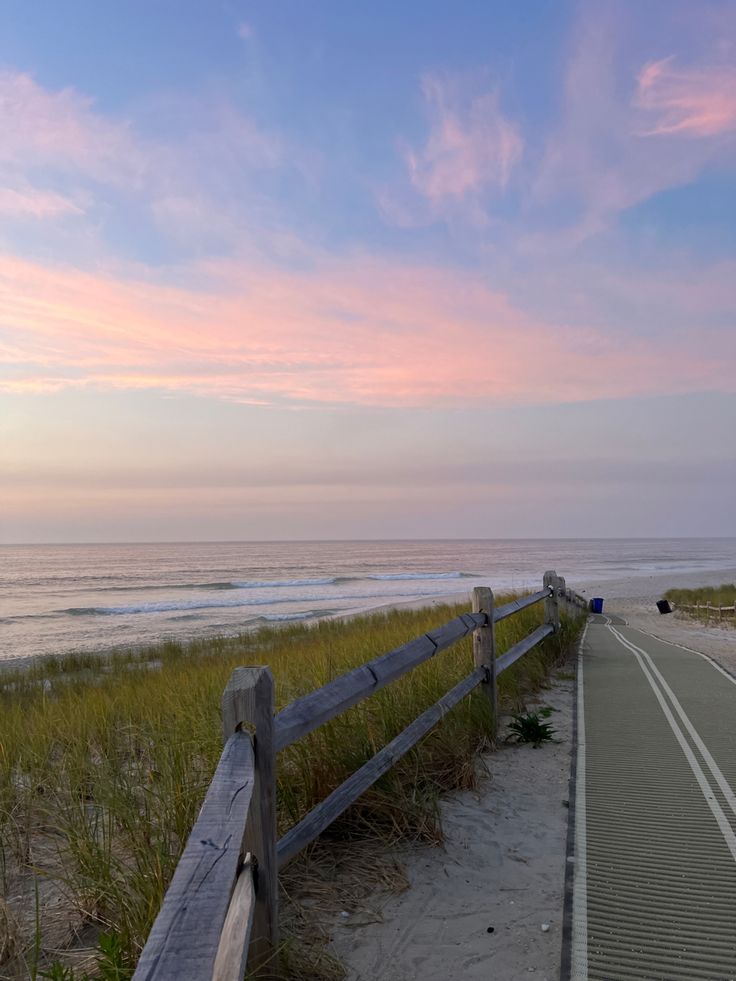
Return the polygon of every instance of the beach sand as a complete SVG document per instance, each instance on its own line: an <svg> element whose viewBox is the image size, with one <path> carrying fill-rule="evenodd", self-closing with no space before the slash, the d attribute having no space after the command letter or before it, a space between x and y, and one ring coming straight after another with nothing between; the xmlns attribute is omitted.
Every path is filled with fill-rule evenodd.
<svg viewBox="0 0 736 981"><path fill-rule="evenodd" d="M540 693L540 700L558 709L552 719L560 741L539 747L505 745L481 761L489 773L481 780L479 792L451 795L441 805L445 845L399 851L411 887L400 896L376 895L372 902L375 923L354 927L351 917L338 918L331 926L333 950L346 966L348 981L415 981L450 981L455 978L552 981L560 976L561 945L573 704L573 684L567 667L549 690ZM705 652L736 675L736 627L705 626L676 614L660 615L655 604L669 588L717 585L736 580L736 570L724 570L719 573L637 577L604 583L568 583L588 596L603 596L606 611L623 615L631 625L669 641Z"/></svg>
<svg viewBox="0 0 736 981"><path fill-rule="evenodd" d="M355 927L352 916L337 918L332 933L334 953L345 963L350 981L397 981L501 978L508 981L534 976L541 981L551 981L559 976L572 723L573 685L567 667L565 674L539 695L539 703L556 708L551 719L558 741L535 749L528 745L502 744L500 750L484 757L479 790L451 795L441 805L445 843L439 847L405 848L396 853L406 872L411 887L399 896L376 895L372 902L373 924ZM500 733L505 732L508 719L501 719Z"/></svg>

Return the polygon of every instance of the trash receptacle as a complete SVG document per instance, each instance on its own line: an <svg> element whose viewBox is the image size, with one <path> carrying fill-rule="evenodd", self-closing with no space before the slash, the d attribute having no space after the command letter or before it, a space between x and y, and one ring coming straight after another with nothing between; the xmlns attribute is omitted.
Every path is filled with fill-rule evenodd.
<svg viewBox="0 0 736 981"><path fill-rule="evenodd" d="M604 599L599 597L594 597L591 601L591 608L593 613L602 614L603 610Z"/></svg>
<svg viewBox="0 0 736 981"><path fill-rule="evenodd" d="M656 602L656 604L660 614L667 614L672 612L671 606L668 600L664 599Z"/></svg>

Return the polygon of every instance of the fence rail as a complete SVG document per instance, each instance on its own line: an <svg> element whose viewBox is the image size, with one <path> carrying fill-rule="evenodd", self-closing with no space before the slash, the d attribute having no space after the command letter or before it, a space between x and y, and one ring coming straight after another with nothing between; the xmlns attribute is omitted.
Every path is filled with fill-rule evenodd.
<svg viewBox="0 0 736 981"><path fill-rule="evenodd" d="M473 590L471 611L341 676L274 713L273 677L267 667L236 668L222 696L224 749L200 811L135 971L134 981L241 981L246 969L276 976L278 869L314 840L454 707L478 686L484 691L497 724L497 676L560 627L560 608L567 616L582 616L587 610L586 599L566 587L565 580L553 571L545 573L542 590L495 608L492 589L478 586ZM276 841L276 753L283 749L472 633L474 669ZM545 605L543 624L497 658L494 624L543 600Z"/></svg>
<svg viewBox="0 0 736 981"><path fill-rule="evenodd" d="M733 606L722 606L724 605L713 606L709 604L677 604L675 608L679 610L691 610L697 613L705 613L707 619L711 613L717 613L719 620L722 619L724 614L731 614L736 616L736 600Z"/></svg>

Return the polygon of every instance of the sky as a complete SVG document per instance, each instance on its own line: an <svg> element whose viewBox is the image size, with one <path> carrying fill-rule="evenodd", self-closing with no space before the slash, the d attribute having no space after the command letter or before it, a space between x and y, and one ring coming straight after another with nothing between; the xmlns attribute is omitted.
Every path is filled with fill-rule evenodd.
<svg viewBox="0 0 736 981"><path fill-rule="evenodd" d="M5 0L0 8L0 542L389 538L736 536L736 3L530 0L523 3L305 0Z"/></svg>

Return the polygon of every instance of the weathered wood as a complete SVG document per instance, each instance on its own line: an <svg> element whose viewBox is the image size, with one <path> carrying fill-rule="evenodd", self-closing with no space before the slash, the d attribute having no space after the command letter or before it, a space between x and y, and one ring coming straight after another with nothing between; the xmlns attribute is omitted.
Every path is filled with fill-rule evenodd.
<svg viewBox="0 0 736 981"><path fill-rule="evenodd" d="M485 669L477 668L421 715L310 812L279 841L277 848L279 869L320 834L356 800L360 795L386 772L464 697L485 680Z"/></svg>
<svg viewBox="0 0 736 981"><path fill-rule="evenodd" d="M233 892L223 928L213 970L212 981L242 981L245 974L255 907L255 897L252 856L248 854L241 869Z"/></svg>
<svg viewBox="0 0 736 981"><path fill-rule="evenodd" d="M549 588L544 589L529 595L494 608L494 622L497 623L508 617L549 597Z"/></svg>
<svg viewBox="0 0 736 981"><path fill-rule="evenodd" d="M278 713L275 719L275 745L278 752L408 672L474 630L478 623L472 614L464 614L448 623L335 679L320 688L297 699Z"/></svg>
<svg viewBox="0 0 736 981"><path fill-rule="evenodd" d="M569 616L569 612L566 600L566 586L564 577L557 575L556 590L558 601L558 610Z"/></svg>
<svg viewBox="0 0 736 981"><path fill-rule="evenodd" d="M255 782L254 752L250 734L238 731L228 739L197 819L178 864L134 974L134 981L199 981L211 977L242 854L242 843Z"/></svg>
<svg viewBox="0 0 736 981"><path fill-rule="evenodd" d="M521 641L514 645L496 660L496 670L498 675L509 667L548 636L555 632L551 624L543 624Z"/></svg>
<svg viewBox="0 0 736 981"><path fill-rule="evenodd" d="M557 592L557 576L555 570L545 572L543 579L543 587L549 590L549 594L545 600L545 623L550 624L555 631L559 630L560 623L559 614L559 608Z"/></svg>
<svg viewBox="0 0 736 981"><path fill-rule="evenodd" d="M246 727L254 733L255 779L251 812L245 831L244 850L252 854L257 864L257 884L252 936L249 954L249 970L255 973L268 964L270 977L275 973L274 961L278 940L278 885L276 855L276 796L274 730L274 682L268 667L241 667L234 670L222 697L223 736L240 727Z"/></svg>
<svg viewBox="0 0 736 981"><path fill-rule="evenodd" d="M475 667L485 669L486 677L482 684L482 688L490 704L493 718L493 730L495 735L497 728L498 711L496 669L495 622L494 621L494 598L492 590L487 587L475 587L472 592L472 608L474 613L485 615L487 622L475 630L473 634L473 651Z"/></svg>

